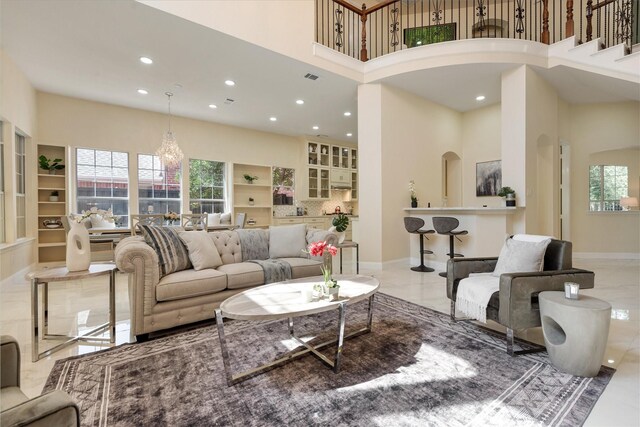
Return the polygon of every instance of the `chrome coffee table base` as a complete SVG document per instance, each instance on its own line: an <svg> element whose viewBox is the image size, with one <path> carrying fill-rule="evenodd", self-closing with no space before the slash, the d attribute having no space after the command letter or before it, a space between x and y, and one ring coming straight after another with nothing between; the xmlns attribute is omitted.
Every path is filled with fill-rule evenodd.
<svg viewBox="0 0 640 427"><path fill-rule="evenodd" d="M347 301L341 302L338 306L339 318L337 334L337 340L330 340L313 346L296 336L294 332L294 328L293 317L288 317L289 336L299 344L304 347L304 349L240 373L233 374L230 364L230 358L224 331L223 317L220 309L216 309L216 321L224 366L228 385L231 386L255 376L266 372L289 362L310 353L312 354L336 373L340 370L342 352L343 348L344 340L362 335L371 332L372 328L373 307L374 295L370 295L368 303L367 326L345 335L345 318ZM320 352L322 349L332 345L337 345L333 360Z"/></svg>

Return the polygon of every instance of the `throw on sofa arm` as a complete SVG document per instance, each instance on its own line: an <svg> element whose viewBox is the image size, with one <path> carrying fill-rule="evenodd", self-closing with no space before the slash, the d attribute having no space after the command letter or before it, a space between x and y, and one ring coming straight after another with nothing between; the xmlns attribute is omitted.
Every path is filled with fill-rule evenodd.
<svg viewBox="0 0 640 427"><path fill-rule="evenodd" d="M449 259L447 263L447 297L451 300L455 301L455 297L459 283L463 279L469 277L469 274L474 273L479 273L494 272L498 258L496 257L490 257L488 258L457 258Z"/></svg>

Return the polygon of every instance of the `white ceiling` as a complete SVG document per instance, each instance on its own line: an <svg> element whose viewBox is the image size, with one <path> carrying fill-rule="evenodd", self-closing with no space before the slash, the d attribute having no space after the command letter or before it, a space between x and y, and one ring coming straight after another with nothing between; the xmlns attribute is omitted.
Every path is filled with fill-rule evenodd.
<svg viewBox="0 0 640 427"><path fill-rule="evenodd" d="M173 91L172 112L181 116L289 135L325 135L333 139L357 141L357 82L201 26L131 0L0 0L3 48L25 73L38 90L102 102L166 113L166 91ZM380 81L459 111L467 111L500 101L500 74L515 64L474 64L434 68L393 76ZM562 98L572 103L620 101L640 98L637 85L565 67L556 67L549 70L536 70L559 91ZM148 66L139 62L139 56L151 57L155 64ZM308 72L320 76L315 82L302 77ZM226 78L237 82L235 88L224 85ZM150 94L143 96L135 92L139 88L147 89ZM487 99L480 103L474 99L480 93ZM236 100L231 106L224 103L226 97ZM303 106L296 105L297 98L306 101ZM351 117L344 117L344 111L352 111ZM212 103L218 106L215 111L207 106ZM271 116L278 117L277 122L268 121ZM317 124L320 130L311 130Z"/></svg>

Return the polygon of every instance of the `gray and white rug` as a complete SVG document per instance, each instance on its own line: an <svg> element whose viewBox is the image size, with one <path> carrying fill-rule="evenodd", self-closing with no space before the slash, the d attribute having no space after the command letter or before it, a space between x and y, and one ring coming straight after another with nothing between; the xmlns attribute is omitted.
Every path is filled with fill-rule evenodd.
<svg viewBox="0 0 640 427"><path fill-rule="evenodd" d="M265 426L351 425L358 426L493 426L552 425L577 426L583 423L615 371L604 366L596 378L575 377L556 370L549 362L546 353L510 357L505 353L503 336L466 322L453 323L447 315L383 294L377 294L375 302L373 332L345 342L341 372L336 374L310 355L231 387L226 382L215 325L204 326L140 344L129 344L92 354L57 361L43 390L61 389L71 394L81 408L82 424L86 426L194 425ZM225 327L235 370L244 370L292 350L295 345L289 338L286 322L253 322L231 321ZM322 340L335 335L338 313L324 313L295 320L298 335ZM362 327L365 321L366 306L364 302L347 308L347 330ZM325 354L333 355L329 347Z"/></svg>

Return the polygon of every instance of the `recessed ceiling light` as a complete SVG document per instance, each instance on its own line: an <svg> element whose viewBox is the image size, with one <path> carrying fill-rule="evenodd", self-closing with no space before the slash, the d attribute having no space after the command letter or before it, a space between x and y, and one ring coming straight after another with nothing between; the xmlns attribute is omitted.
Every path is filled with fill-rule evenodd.
<svg viewBox="0 0 640 427"><path fill-rule="evenodd" d="M616 362L612 359L608 359L608 363L611 363L609 364Z"/></svg>
<svg viewBox="0 0 640 427"><path fill-rule="evenodd" d="M217 105L213 104L209 104L209 108L213 109L217 109Z"/></svg>
<svg viewBox="0 0 640 427"><path fill-rule="evenodd" d="M137 91L139 94L146 95L148 94L148 91L144 89L138 89Z"/></svg>
<svg viewBox="0 0 640 427"><path fill-rule="evenodd" d="M235 82L232 80L226 80L225 83L228 86L235 86Z"/></svg>
<svg viewBox="0 0 640 427"><path fill-rule="evenodd" d="M273 122L277 121L277 118L275 117L270 117L270 118L269 120Z"/></svg>
<svg viewBox="0 0 640 427"><path fill-rule="evenodd" d="M312 129L314 130L318 130L319 128L319 126L313 126Z"/></svg>
<svg viewBox="0 0 640 427"><path fill-rule="evenodd" d="M352 133L347 133L346 135L347 137L351 137L352 135Z"/></svg>
<svg viewBox="0 0 640 427"><path fill-rule="evenodd" d="M153 60L150 58L143 56L139 58L140 62L144 63L145 64L149 65L153 63Z"/></svg>
<svg viewBox="0 0 640 427"><path fill-rule="evenodd" d="M476 101L481 101L485 100L485 96L484 95L480 95L476 97Z"/></svg>
<svg viewBox="0 0 640 427"><path fill-rule="evenodd" d="M348 111L344 113L344 116L351 116L351 112Z"/></svg>
<svg viewBox="0 0 640 427"><path fill-rule="evenodd" d="M305 104L304 103L304 100L300 99L298 99L297 101L296 99L296 104L301 105Z"/></svg>

